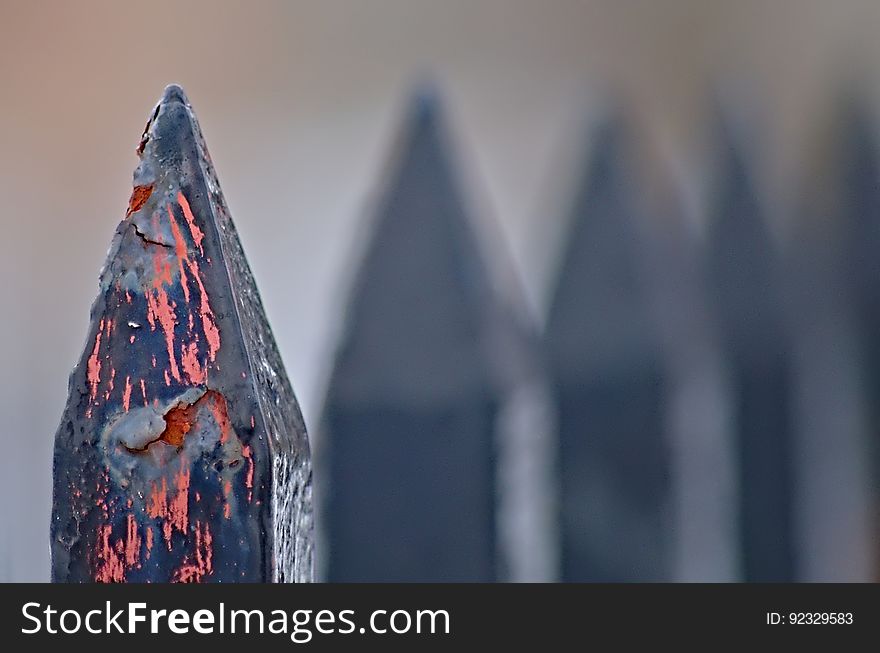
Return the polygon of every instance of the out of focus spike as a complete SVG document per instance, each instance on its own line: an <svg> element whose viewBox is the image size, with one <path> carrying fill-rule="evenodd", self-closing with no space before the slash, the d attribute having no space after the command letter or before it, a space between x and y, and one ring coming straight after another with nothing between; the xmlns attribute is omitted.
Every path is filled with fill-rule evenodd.
<svg viewBox="0 0 880 653"><path fill-rule="evenodd" d="M744 157L730 130L731 124L721 124L718 181L711 198L706 253L707 284L718 331L730 391L731 421L738 461L739 522L743 578L749 581L793 581L795 571L793 531L793 460L791 351L781 265Z"/></svg>
<svg viewBox="0 0 880 653"><path fill-rule="evenodd" d="M664 427L664 412L669 392L656 317L652 314L644 273L633 181L627 165L627 138L622 123L611 120L602 125L596 132L572 209L571 228L547 324L546 335L557 400L562 491L562 579L569 581L647 581L669 577L669 454Z"/></svg>
<svg viewBox="0 0 880 653"><path fill-rule="evenodd" d="M117 229L101 277L84 352L70 378L68 402L56 437L54 460L54 506L51 525L52 575L53 581L152 582L309 581L312 577L311 470L307 435L239 239L227 209L196 118L181 88L170 85L152 114L137 150L139 156L129 208Z"/></svg>
<svg viewBox="0 0 880 653"><path fill-rule="evenodd" d="M333 581L484 581L500 578L549 579L552 554L545 538L552 537L552 505L534 494L510 511L503 508L511 497L496 473L496 462L511 458L511 442L504 430L505 410L526 370L535 369L526 338L498 297L452 169L437 99L423 94L411 109L378 209L374 233L357 277L325 405L322 468L330 485L323 514L327 540L327 578ZM534 468L540 468L546 449L527 462L514 490L533 487ZM527 529L522 537L507 537L510 515ZM525 449L535 449L530 439L547 435L534 423L528 426ZM524 543L533 549L517 557L504 542ZM529 419L519 415L512 420L521 425ZM519 407L528 414L525 397Z"/></svg>
<svg viewBox="0 0 880 653"><path fill-rule="evenodd" d="M800 542L798 580L815 582L838 581L862 581L876 578L878 555L875 532L876 479L880 470L869 427L880 419L880 351L876 336L880 329L880 269L877 253L880 249L880 160L878 156L877 123L866 105L848 94L822 130L822 157L807 164L791 249L790 264L794 301L793 337L797 359L796 411L799 437L797 513Z"/></svg>

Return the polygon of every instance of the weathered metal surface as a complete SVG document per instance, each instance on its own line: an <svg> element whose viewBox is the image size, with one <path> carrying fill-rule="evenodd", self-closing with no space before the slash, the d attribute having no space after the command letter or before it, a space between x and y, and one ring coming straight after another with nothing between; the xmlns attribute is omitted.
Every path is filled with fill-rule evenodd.
<svg viewBox="0 0 880 653"><path fill-rule="evenodd" d="M749 170L728 125L721 126L719 179L712 199L706 256L707 276L731 396L731 420L738 463L739 522L743 578L748 581L781 582L794 580L793 483L794 452L791 397L792 391L791 340L779 258L757 192L749 176Z"/></svg>
<svg viewBox="0 0 880 653"><path fill-rule="evenodd" d="M597 128L571 210L571 231L566 240L560 271L547 322L546 337L556 401L560 450L562 537L561 578L566 581L649 581L669 578L670 486L670 455L664 415L670 392L668 374L662 355L659 322L652 312L639 228L639 210L632 171L628 166L628 140L623 121L609 120Z"/></svg>
<svg viewBox="0 0 880 653"><path fill-rule="evenodd" d="M51 526L52 574L53 581L160 582L309 581L312 577L311 469L307 434L197 122L182 89L170 85L152 114L137 150L140 157L128 210L116 231L100 281L84 353L70 377L68 402L56 438L54 458L54 505Z"/></svg>
<svg viewBox="0 0 880 653"><path fill-rule="evenodd" d="M549 576L546 518L552 522L553 508L534 492L532 504L514 494L546 477L544 450L519 463L518 487L507 493L497 477L498 459L516 462L540 446L531 441L547 433L535 426L516 445L515 436L503 433L502 419L517 384L532 370L525 336L502 306L455 176L437 100L425 94L410 113L380 200L372 238L357 276L324 412L321 467L329 486L323 512L327 551L327 578L333 581L486 581L498 578ZM518 536L502 515L521 521L535 537ZM511 551L513 540L530 546L519 555ZM524 392L518 399L521 411L529 411ZM510 421L524 423L521 415L509 412Z"/></svg>

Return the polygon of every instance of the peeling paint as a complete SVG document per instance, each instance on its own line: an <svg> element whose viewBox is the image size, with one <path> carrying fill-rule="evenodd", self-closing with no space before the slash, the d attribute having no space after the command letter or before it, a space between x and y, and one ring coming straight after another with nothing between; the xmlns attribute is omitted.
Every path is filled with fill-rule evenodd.
<svg viewBox="0 0 880 653"><path fill-rule="evenodd" d="M100 377L101 363L99 356L101 342L104 326L104 321L102 318L95 338L95 342L93 350L88 360L87 369L87 376L91 389L90 398L93 402L97 395L98 386L100 382Z"/></svg>
<svg viewBox="0 0 880 653"><path fill-rule="evenodd" d="M177 200L184 214L191 234L196 247L200 250L201 255L204 256L204 251L202 245L204 235L198 226L188 201L182 192L178 192Z"/></svg>
<svg viewBox="0 0 880 653"><path fill-rule="evenodd" d="M131 390L132 388L130 381L130 377L126 375L126 379L123 394L123 408L124 412L128 412L130 405Z"/></svg>

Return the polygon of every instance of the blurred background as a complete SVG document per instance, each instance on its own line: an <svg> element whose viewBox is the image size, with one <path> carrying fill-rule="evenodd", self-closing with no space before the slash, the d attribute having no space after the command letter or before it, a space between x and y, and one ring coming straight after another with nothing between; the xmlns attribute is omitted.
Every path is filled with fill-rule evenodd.
<svg viewBox="0 0 880 653"><path fill-rule="evenodd" d="M874 143L880 87L880 5L871 1L515 0L256 2L0 2L0 199L4 251L0 261L0 384L0 581L47 581L52 441L66 398L67 375L81 352L100 267L129 195L136 146L149 112L168 82L183 84L197 112L316 450L323 579L362 578L389 568L399 578L531 580L876 580L880 349L873 342L880 325L880 171ZM430 503L431 521L415 515L411 501L394 505L406 523L364 513L344 496L357 480L375 485L374 501L402 494ZM459 326L470 356L450 336L438 348L466 360L435 377L430 356L399 377L409 358ZM350 475L356 434L382 432L383 414L392 416L378 440L370 474ZM424 297L451 297L424 333L417 318ZM393 236L411 213L440 239ZM444 552L417 533L428 520L439 534L458 528ZM404 448L430 427L443 440L432 449ZM387 560L345 556L367 542ZM418 457L420 473L396 475L413 462L401 450ZM456 492L428 491L427 482L447 482ZM414 98L430 79L433 100Z"/></svg>

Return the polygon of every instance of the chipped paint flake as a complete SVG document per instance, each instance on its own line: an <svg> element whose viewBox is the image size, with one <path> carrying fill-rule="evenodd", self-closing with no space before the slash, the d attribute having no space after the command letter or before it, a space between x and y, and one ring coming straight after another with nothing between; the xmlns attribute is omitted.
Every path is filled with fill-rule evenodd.
<svg viewBox="0 0 880 653"><path fill-rule="evenodd" d="M87 379L91 388L90 398L93 402L97 395L98 386L100 383L101 362L99 356L105 321L102 318L95 339L93 350L88 360L87 367Z"/></svg>
<svg viewBox="0 0 880 653"><path fill-rule="evenodd" d="M188 201L182 192L178 192L177 199L179 204L183 212L185 217L194 242L199 250L203 257L204 253L202 243L204 235L197 224Z"/></svg>

